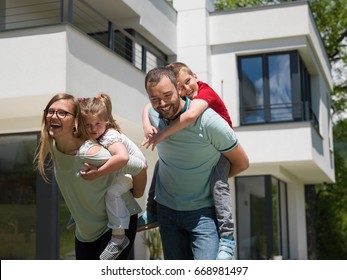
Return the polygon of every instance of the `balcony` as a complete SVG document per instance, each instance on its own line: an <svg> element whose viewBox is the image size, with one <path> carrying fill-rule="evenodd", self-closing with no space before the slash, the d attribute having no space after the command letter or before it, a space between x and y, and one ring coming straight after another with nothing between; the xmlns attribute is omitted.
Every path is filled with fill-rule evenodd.
<svg viewBox="0 0 347 280"><path fill-rule="evenodd" d="M167 56L138 32L133 28L124 28L108 18L100 11L106 11L107 7L103 0L96 6L95 1L69 0L56 0L54 1L41 1L34 4L30 4L26 1L21 1L17 2L16 6L10 6L0 7L0 32L38 27L64 24L68 24L91 37L124 58L130 63L142 71L145 72L157 66L165 65L167 62ZM111 11L117 11L117 13L106 13L111 17L120 19L129 18L133 18L138 15L123 3L123 1L117 1L117 9L110 7ZM93 8L99 6L99 10Z"/></svg>

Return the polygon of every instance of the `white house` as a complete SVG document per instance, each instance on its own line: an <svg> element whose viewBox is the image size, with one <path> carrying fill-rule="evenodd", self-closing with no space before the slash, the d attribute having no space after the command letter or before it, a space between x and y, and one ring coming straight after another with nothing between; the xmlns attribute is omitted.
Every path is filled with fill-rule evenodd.
<svg viewBox="0 0 347 280"><path fill-rule="evenodd" d="M164 0L58 0L54 1L36 0L5 0L0 3L0 190L0 220L4 221L0 227L0 258L49 259L66 258L66 251L73 237L57 221L67 219L69 215L60 199L56 184L45 184L33 171L32 158L38 139L43 108L51 97L58 92L68 92L80 97L94 96L101 91L111 94L115 115L124 131L140 146L143 139L141 112L148 100L144 87L145 73L153 67L175 61L185 62L204 81L210 84L225 102L231 115L235 130L250 159L250 168L230 181L236 230L238 259L270 259L279 254L284 259L307 259L307 242L305 208L305 186L326 182L331 183L335 181L330 107L330 94L332 90L330 67L321 39L307 1L299 1L271 6L222 11L214 11L214 0L173 0L172 6ZM144 259L148 257L139 233L133 255L135 259ZM143 149L149 163L149 184L157 153ZM146 196L138 201L144 208ZM26 244L18 250L16 243ZM60 238L69 234L72 238Z"/></svg>

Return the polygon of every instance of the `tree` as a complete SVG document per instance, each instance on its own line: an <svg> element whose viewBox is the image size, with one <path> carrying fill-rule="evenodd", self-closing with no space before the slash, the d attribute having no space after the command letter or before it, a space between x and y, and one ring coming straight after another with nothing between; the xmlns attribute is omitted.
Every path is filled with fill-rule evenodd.
<svg viewBox="0 0 347 280"><path fill-rule="evenodd" d="M336 183L332 185L323 184L316 186L312 185L305 188L306 202L307 231L309 236L308 241L308 251L309 259L347 259L347 141L347 121L346 117L347 97L347 0L309 0L310 7L329 59L332 69L334 88L332 94L332 103L334 146L334 155L335 163ZM250 0L217 0L214 7L218 10L222 10L253 6L270 5L292 1Z"/></svg>
<svg viewBox="0 0 347 280"><path fill-rule="evenodd" d="M344 118L347 106L347 0L337 0L333 1L329 0L313 0L308 3L310 3L311 9L322 38L323 43L333 70L334 86L334 90L332 94L332 105L333 113L335 116L335 120L338 119Z"/></svg>

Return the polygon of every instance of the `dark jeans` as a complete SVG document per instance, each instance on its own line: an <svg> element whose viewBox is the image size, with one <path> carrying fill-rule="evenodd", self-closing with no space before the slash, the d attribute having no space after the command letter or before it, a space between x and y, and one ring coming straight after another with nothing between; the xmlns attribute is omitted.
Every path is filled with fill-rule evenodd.
<svg viewBox="0 0 347 280"><path fill-rule="evenodd" d="M99 257L107 245L111 238L112 231L111 229L108 231L98 239L93 242L83 242L79 241L75 237L75 244L76 260L99 260ZM138 215L136 214L130 217L129 229L125 230L125 234L130 239L130 243L123 251L117 259L118 260L128 260L133 259L132 254L133 247L136 234L137 224Z"/></svg>

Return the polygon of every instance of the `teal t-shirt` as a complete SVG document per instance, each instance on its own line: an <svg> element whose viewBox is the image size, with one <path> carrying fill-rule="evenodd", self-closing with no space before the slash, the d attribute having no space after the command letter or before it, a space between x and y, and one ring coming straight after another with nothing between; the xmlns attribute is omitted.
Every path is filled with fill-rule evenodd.
<svg viewBox="0 0 347 280"><path fill-rule="evenodd" d="M85 180L80 176L80 172L84 167L83 163L87 162L94 165L99 166L108 160L111 156L108 150L101 148L99 152L90 156L84 155L89 147L96 144L90 141L86 141L80 148L77 155L69 155L62 153L54 147L55 162L54 167L55 177L63 197L76 223L76 230L75 234L77 239L82 242L91 242L96 240L108 230L108 219L106 211L105 196L108 188L116 178L115 172L108 175L102 176L94 180ZM122 195L130 215L141 212L141 209L133 197L130 191Z"/></svg>
<svg viewBox="0 0 347 280"><path fill-rule="evenodd" d="M238 146L238 141L235 134L226 121L219 116L214 110L207 108L194 123L167 138L156 146L158 151L159 161L159 169L156 182L156 198L157 202L175 210L186 211L195 210L214 205L210 186L212 174L222 152L227 152ZM161 118L152 107L149 111L149 116L152 123L159 131L163 129L170 124L167 120ZM189 107L190 101L187 97L185 109Z"/></svg>

